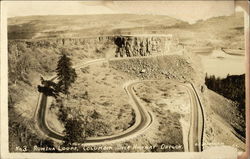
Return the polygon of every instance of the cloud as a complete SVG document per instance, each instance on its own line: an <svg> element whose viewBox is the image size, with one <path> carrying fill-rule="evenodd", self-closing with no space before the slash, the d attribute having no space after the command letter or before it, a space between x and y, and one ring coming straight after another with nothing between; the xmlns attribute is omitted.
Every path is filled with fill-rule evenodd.
<svg viewBox="0 0 250 159"><path fill-rule="evenodd" d="M192 23L200 19L206 19L214 16L231 15L234 11L234 1L85 1L78 2L80 1L7 1L8 13L8 17L18 16L35 15L63 15L86 14L113 14L120 13L143 14L151 14L166 15Z"/></svg>
<svg viewBox="0 0 250 159"><path fill-rule="evenodd" d="M8 9L8 17L20 16L37 15L64 15L85 14L113 14L114 12L110 9L107 7L100 5L95 5L89 6L91 5L85 5L79 2L75 1L7 1L9 2L5 2Z"/></svg>

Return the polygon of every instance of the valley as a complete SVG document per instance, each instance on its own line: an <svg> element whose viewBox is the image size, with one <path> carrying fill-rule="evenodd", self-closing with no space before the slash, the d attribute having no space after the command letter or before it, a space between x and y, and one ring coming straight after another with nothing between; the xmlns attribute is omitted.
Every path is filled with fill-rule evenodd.
<svg viewBox="0 0 250 159"><path fill-rule="evenodd" d="M218 17L197 23L192 25L169 17L159 16L160 20L149 21L155 17L145 16L117 15L112 18L108 15L102 17L94 16L75 16L73 20L68 16L29 17L13 18L9 20L9 40L8 44L9 62L9 125L10 143L9 148L11 152L20 152L16 147L28 145L28 150L32 153L34 145L38 148L49 147L58 152L60 146L76 147L62 152L184 152L199 152L219 143L235 147L244 152L244 137L239 135L236 130L244 130L244 117L237 107L237 102L226 98L207 88L205 81L206 74L220 76L245 73L241 68L243 57L235 57L231 55L223 56L224 60L217 57L222 55L215 51L211 54L205 55L197 55L192 49L212 46L214 51L227 45L230 41L225 41L226 36L232 36L231 41L239 37L234 36L243 30L233 28L237 27L230 21L240 21L243 15L236 15L224 18ZM68 95L60 93L56 98L37 91L41 77L52 82L57 82L56 74L57 62L64 51L71 61L77 76L76 80L69 89ZM231 26L224 30L218 35L211 32L201 33L202 28L214 29L213 23L223 21ZM230 68L219 71L208 65L228 63L229 58L237 63L236 71L229 72ZM77 141L67 145L65 138L71 132L75 132L69 135L78 135ZM242 39L229 46L243 48ZM77 132L78 126L67 128L77 124L81 125L83 132ZM93 23L100 18L108 19L102 23ZM213 63L209 64L208 59L217 59ZM118 25L119 19L126 19L122 23ZM220 36L219 40L214 42L215 36ZM207 36L212 37L207 40L202 39ZM104 149L100 147L111 147L111 149ZM67 23L70 19L72 28ZM104 25L107 30L100 30ZM56 23L54 19L62 19ZM49 80L54 76L56 80ZM229 117L234 116L234 121ZM29 140L32 136L35 140ZM143 27L144 32L140 33Z"/></svg>

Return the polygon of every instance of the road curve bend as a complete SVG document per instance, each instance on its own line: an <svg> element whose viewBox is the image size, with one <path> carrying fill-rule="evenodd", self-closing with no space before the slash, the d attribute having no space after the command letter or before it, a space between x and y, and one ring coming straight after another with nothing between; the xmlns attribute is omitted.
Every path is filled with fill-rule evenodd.
<svg viewBox="0 0 250 159"><path fill-rule="evenodd" d="M177 84L183 86L187 91L190 97L191 108L190 121L190 125L188 133L188 139L187 143L182 143L185 144L186 144L188 148L187 151L190 152L199 152L203 151L203 144L204 124L204 116L203 107L198 94L193 83L189 82L179 82L171 80L167 80ZM140 81L140 83L147 81L162 81L160 80L142 80L144 81Z"/></svg>
<svg viewBox="0 0 250 159"><path fill-rule="evenodd" d="M139 135L150 126L153 120L153 117L151 113L147 111L145 107L141 104L139 100L136 96L132 88L133 84L138 83L138 81L130 81L124 84L124 89L132 101L133 103L133 110L134 108L136 118L135 123L131 127L124 131L120 133L114 135L98 137L90 137L85 140L84 145L96 145L110 143L119 141L131 138L136 136ZM35 114L35 119L37 122L38 126L42 132L44 132L47 136L57 140L62 141L64 138L64 134L55 131L48 126L46 119L47 105L47 101L48 97L44 94L40 92L39 102L38 100L37 110ZM98 59L96 60L92 60L85 63L77 66L75 67L76 69L83 68L96 63L104 62L107 60L105 59ZM51 78L55 78L54 76Z"/></svg>

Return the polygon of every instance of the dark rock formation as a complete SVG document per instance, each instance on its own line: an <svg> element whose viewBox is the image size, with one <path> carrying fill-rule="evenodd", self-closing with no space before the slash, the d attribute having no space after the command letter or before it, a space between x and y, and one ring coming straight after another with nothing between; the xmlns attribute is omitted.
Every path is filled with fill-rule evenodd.
<svg viewBox="0 0 250 159"><path fill-rule="evenodd" d="M116 53L115 57L123 57L142 56L148 56L153 54L162 53L167 50L166 49L167 41L171 40L167 37L163 36L118 36L114 38L114 43L115 43L117 47L116 49Z"/></svg>

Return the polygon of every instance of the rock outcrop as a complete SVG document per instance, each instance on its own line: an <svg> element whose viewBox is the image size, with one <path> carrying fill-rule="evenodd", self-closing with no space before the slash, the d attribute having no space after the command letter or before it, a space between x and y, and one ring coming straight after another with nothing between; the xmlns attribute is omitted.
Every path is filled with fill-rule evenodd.
<svg viewBox="0 0 250 159"><path fill-rule="evenodd" d="M173 40L172 35L167 35L169 36L118 36L114 38L114 42L116 45L116 52L115 57L123 57L142 56L148 56L150 55L162 53L162 54L170 50L171 49Z"/></svg>

